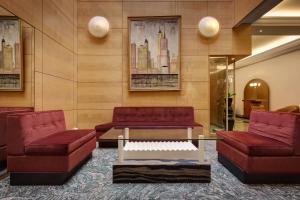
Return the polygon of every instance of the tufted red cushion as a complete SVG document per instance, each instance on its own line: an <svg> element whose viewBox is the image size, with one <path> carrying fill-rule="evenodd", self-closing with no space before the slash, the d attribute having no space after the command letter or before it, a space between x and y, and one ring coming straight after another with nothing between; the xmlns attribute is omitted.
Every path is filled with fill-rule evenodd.
<svg viewBox="0 0 300 200"><path fill-rule="evenodd" d="M65 131L66 128L65 123L64 114L62 110L51 110L53 111L48 111L28 113L20 113L7 116L7 131L15 134L8 134L7 139L8 137L8 155L24 155L24 147L36 140L43 138L55 133Z"/></svg>
<svg viewBox="0 0 300 200"><path fill-rule="evenodd" d="M0 107L0 146L6 145L6 139L7 141L6 134L6 128L7 116L10 114L12 114L24 112L32 112L33 110L33 108L29 107L20 108L20 107L15 108L11 107L6 108L4 107Z"/></svg>
<svg viewBox="0 0 300 200"><path fill-rule="evenodd" d="M296 154L300 154L300 114L289 113L271 112L253 111L250 118L249 131L250 133L259 135L273 139L289 145L294 147Z"/></svg>
<svg viewBox="0 0 300 200"><path fill-rule="evenodd" d="M264 136L249 133L236 131L230 132L221 131L217 133L218 135L224 138L223 141L227 144L237 149L250 156L288 156L293 154L293 148L290 146L277 140L272 139L267 137L262 137Z"/></svg>
<svg viewBox="0 0 300 200"><path fill-rule="evenodd" d="M67 155L75 150L84 144L88 141L95 137L95 131L91 130L66 130L68 131L59 132L48 136L37 140L25 146L25 154L28 155Z"/></svg>
<svg viewBox="0 0 300 200"><path fill-rule="evenodd" d="M130 122L148 122L155 123L159 126L159 123L173 122L179 124L183 123L184 124L190 123L194 123L194 112L193 107L115 107L113 117L113 123Z"/></svg>
<svg viewBox="0 0 300 200"><path fill-rule="evenodd" d="M201 124L188 122L151 122L145 121L147 122L134 122L130 121L132 122L121 122L114 124L114 128L127 128L125 127L132 128L150 128L154 129L154 128L158 129L177 128L185 128L189 126L191 127L198 126L202 126Z"/></svg>

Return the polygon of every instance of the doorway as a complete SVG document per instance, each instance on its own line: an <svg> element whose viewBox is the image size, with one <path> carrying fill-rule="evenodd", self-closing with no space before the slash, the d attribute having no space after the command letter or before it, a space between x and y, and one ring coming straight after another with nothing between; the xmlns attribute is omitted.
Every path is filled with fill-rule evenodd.
<svg viewBox="0 0 300 200"><path fill-rule="evenodd" d="M231 123L234 122L234 87L234 65L228 65L228 56L222 56L220 57L209 57L210 89L210 131L213 132L224 129L227 130L234 125Z"/></svg>
<svg viewBox="0 0 300 200"><path fill-rule="evenodd" d="M268 111L269 109L269 87L267 83L263 80L259 79L253 79L247 83L244 89L244 117L248 119L250 118L250 114L252 110L257 110Z"/></svg>

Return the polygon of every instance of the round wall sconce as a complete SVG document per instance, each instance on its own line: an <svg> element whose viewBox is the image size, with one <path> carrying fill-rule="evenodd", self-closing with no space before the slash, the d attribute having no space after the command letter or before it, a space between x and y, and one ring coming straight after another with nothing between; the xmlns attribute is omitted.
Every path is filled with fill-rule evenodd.
<svg viewBox="0 0 300 200"><path fill-rule="evenodd" d="M205 17L203 17L200 21L198 25L199 30L200 32L204 37L211 38L217 35L219 31L220 27L218 20L216 18L209 16Z"/></svg>
<svg viewBox="0 0 300 200"><path fill-rule="evenodd" d="M96 16L92 18L91 18L88 24L88 29L91 35L93 35L95 37L101 38L107 35L109 31L110 27L110 25L108 21L105 17L100 16Z"/></svg>

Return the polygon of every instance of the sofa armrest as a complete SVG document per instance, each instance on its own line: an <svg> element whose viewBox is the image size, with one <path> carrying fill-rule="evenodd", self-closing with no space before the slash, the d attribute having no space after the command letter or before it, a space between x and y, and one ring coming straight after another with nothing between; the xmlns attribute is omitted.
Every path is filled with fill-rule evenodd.
<svg viewBox="0 0 300 200"><path fill-rule="evenodd" d="M113 127L113 123L111 122L107 123L106 123L95 126L95 130L98 132L105 132L112 128Z"/></svg>
<svg viewBox="0 0 300 200"><path fill-rule="evenodd" d="M195 122L194 122L193 126L196 127L203 127L203 125L199 123Z"/></svg>

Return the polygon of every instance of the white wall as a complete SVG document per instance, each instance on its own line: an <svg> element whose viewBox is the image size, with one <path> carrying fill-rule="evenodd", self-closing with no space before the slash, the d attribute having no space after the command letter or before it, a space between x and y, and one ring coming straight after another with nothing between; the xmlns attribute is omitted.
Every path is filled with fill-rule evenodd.
<svg viewBox="0 0 300 200"><path fill-rule="evenodd" d="M269 85L270 93L270 110L276 110L276 109L290 105L300 105L300 50L298 50L293 52L250 65L236 70L236 114L243 114L243 101L244 88L249 81L256 78L264 80Z"/></svg>

